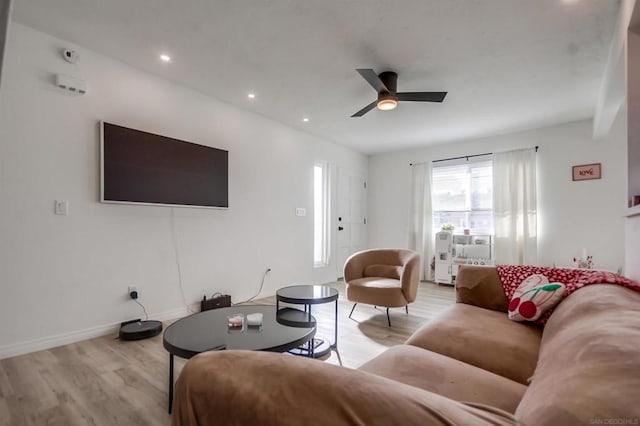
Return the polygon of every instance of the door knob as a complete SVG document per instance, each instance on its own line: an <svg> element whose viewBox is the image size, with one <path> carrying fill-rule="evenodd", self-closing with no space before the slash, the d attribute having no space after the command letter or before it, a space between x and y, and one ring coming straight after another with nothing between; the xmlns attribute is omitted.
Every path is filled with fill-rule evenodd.
<svg viewBox="0 0 640 426"><path fill-rule="evenodd" d="M339 226L338 229L338 231L341 231L345 229L341 226Z"/></svg>

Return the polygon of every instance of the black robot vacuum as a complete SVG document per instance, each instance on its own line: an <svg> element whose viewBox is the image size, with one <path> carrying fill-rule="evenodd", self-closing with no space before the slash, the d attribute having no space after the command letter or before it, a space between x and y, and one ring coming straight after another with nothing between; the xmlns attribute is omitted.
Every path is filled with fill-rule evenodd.
<svg viewBox="0 0 640 426"><path fill-rule="evenodd" d="M142 320L139 319L122 323L119 333L119 339L128 341L139 340L153 337L161 333L163 327L161 322L154 320Z"/></svg>

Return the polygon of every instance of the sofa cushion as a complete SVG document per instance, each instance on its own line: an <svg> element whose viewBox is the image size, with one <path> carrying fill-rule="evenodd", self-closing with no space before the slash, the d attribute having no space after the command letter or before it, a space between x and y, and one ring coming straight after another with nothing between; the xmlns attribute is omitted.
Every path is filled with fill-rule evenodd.
<svg viewBox="0 0 640 426"><path fill-rule="evenodd" d="M374 277L367 277L352 280L348 283L346 291L348 300L356 300L360 303L392 307L401 307L406 305L407 301L404 296L401 289L401 282L395 279Z"/></svg>
<svg viewBox="0 0 640 426"><path fill-rule="evenodd" d="M382 264L372 264L365 267L363 274L364 277L378 277L389 278L399 280L401 276L402 270L402 266L398 266Z"/></svg>
<svg viewBox="0 0 640 426"><path fill-rule="evenodd" d="M477 306L482 308L505 312L507 312L509 301L504 291L501 280L495 267L491 266L459 265L456 281L456 298L457 302Z"/></svg>
<svg viewBox="0 0 640 426"><path fill-rule="evenodd" d="M405 343L424 348L478 367L523 384L527 384L535 369L541 340L541 330L538 326L510 321L505 313L480 308L461 303L457 303L414 333Z"/></svg>
<svg viewBox="0 0 640 426"><path fill-rule="evenodd" d="M217 424L240 425L284 426L305 424L342 425L479 425L516 425L512 415L496 408L477 404L457 402L439 395L362 371L335 366L312 359L265 352L235 351L213 351L197 355L186 363L176 383L172 426L213 425Z"/></svg>
<svg viewBox="0 0 640 426"><path fill-rule="evenodd" d="M409 345L400 345L391 348L379 356L362 365L359 369L403 383L433 392L457 401L479 403L497 407L510 413L514 412L527 388L521 384L479 368L428 350Z"/></svg>
<svg viewBox="0 0 640 426"><path fill-rule="evenodd" d="M559 282L550 283L546 276L539 274L534 274L525 279L518 287L515 291L511 299L508 310L509 319L516 321L535 321L545 312L557 305L562 300L565 289L565 285Z"/></svg>
<svg viewBox="0 0 640 426"><path fill-rule="evenodd" d="M607 424L622 424L627 418L634 425L640 418L640 405L638 401L640 382L640 294L620 286L603 284L585 287L573 293L560 303L546 325L542 340L538 364L530 386L516 412L516 417L526 424L560 424L564 425Z"/></svg>

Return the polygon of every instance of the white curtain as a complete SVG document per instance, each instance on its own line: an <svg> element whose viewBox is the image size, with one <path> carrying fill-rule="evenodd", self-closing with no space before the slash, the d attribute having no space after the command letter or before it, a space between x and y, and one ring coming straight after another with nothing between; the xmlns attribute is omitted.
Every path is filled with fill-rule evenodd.
<svg viewBox="0 0 640 426"><path fill-rule="evenodd" d="M412 195L410 207L410 216L409 225L410 229L409 238L409 248L419 252L422 258L422 265L421 280L432 279L430 266L433 254L432 210L431 199L431 162L416 164L412 165Z"/></svg>
<svg viewBox="0 0 640 426"><path fill-rule="evenodd" d="M505 264L537 264L537 211L536 188L536 157L535 148L505 152L493 154L493 206L495 237L495 257L496 263Z"/></svg>

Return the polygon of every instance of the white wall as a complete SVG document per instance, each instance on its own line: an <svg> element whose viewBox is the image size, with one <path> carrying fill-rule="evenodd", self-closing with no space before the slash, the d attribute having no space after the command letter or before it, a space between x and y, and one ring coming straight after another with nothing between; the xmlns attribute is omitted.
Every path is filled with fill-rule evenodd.
<svg viewBox="0 0 640 426"><path fill-rule="evenodd" d="M0 0L0 86L1 86L4 57L5 48L7 41L11 7L12 7L12 0Z"/></svg>
<svg viewBox="0 0 640 426"><path fill-rule="evenodd" d="M638 243L638 238L640 238L640 206L636 206L632 209L629 209L626 221L626 230L625 273L626 276L636 281L640 282L640 246Z"/></svg>
<svg viewBox="0 0 640 426"><path fill-rule="evenodd" d="M629 199L631 200L633 196L640 196L640 78L638 77L640 73L640 35L630 32L628 34L628 57L627 88L628 118L628 162L629 172L628 183Z"/></svg>
<svg viewBox="0 0 640 426"><path fill-rule="evenodd" d="M20 25L12 23L0 103L0 275L2 282L0 305L0 357L102 333L118 322L140 316L140 309L126 297L127 286L135 284L148 311L158 317L177 315L184 310L179 287L168 207L99 204L98 120L102 120L229 150L230 186L230 208L226 210L175 208L175 225L186 299L190 303L216 291L229 293L236 302L256 293L265 268L271 268L262 295L274 294L277 288L294 283L321 283L336 279L336 265L313 269L313 161L325 160L366 174L367 157L199 94L82 48L80 62L75 66L62 61L59 51L70 44ZM65 73L86 79L89 90L86 96L73 96L60 91L51 83L54 73ZM67 199L70 203L69 217L53 215L54 199ZM307 217L295 217L295 207L307 207Z"/></svg>
<svg viewBox="0 0 640 426"><path fill-rule="evenodd" d="M629 199L640 194L640 66L640 37L637 33L629 31L628 36L628 57L627 88L628 116L628 164L629 168L628 183ZM628 210L628 216L626 226L626 261L625 266L628 276L635 280L640 281L640 243L640 204ZM636 9L634 16L640 17L640 9Z"/></svg>
<svg viewBox="0 0 640 426"><path fill-rule="evenodd" d="M538 146L537 162L538 166L539 264L544 265L571 266L572 257L580 254L583 247L594 257L595 267L615 270L624 265L624 223L622 218L626 208L626 112L618 116L609 136L603 140L594 141L591 137L592 123L586 121L466 142L428 147L416 150L377 155L370 158L369 171L369 244L373 247L389 246L406 247L408 240L408 214L411 176L409 163L428 161L458 156ZM572 182L571 165L602 163L602 180Z"/></svg>

